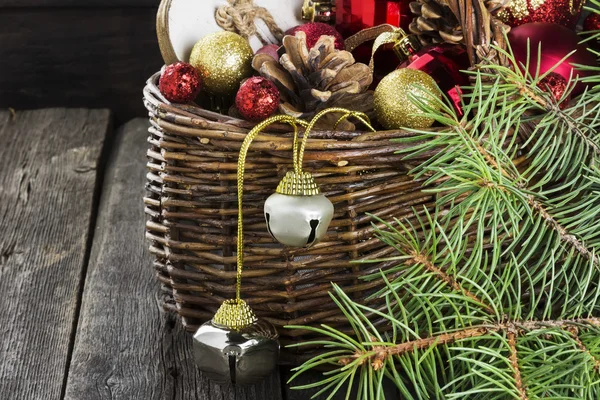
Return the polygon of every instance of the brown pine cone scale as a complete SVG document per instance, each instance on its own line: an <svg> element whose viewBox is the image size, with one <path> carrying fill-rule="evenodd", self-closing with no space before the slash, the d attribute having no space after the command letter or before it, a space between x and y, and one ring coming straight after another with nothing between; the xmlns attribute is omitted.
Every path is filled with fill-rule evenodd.
<svg viewBox="0 0 600 400"><path fill-rule="evenodd" d="M444 43L456 44L464 42L464 36L461 25L449 6L447 4L445 0L418 0L410 2L410 8L414 18L409 27L409 31L417 36L422 45L426 46L431 44ZM484 0L488 10L496 9L499 0Z"/></svg>
<svg viewBox="0 0 600 400"><path fill-rule="evenodd" d="M278 62L267 54L257 54L253 61L253 68L262 76L272 81L280 89L282 100L279 108L281 113L308 120L322 110L332 107L339 107L362 112L370 116L374 115L373 94L368 89L373 79L371 70L366 64L357 63L350 52L335 49L334 37L322 36L312 49L307 49L305 32L297 32L295 36L285 36L283 40L285 51ZM339 115L331 115L324 119L320 126L331 125L339 120ZM348 130L354 129L353 123L345 122L338 127Z"/></svg>

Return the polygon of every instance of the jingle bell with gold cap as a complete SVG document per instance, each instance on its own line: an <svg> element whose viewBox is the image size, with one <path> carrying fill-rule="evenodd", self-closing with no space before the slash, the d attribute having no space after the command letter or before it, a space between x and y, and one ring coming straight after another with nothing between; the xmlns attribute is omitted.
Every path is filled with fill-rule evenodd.
<svg viewBox="0 0 600 400"><path fill-rule="evenodd" d="M276 367L278 362L280 346L277 339L278 335L274 327L265 321L259 321L246 302L240 299L225 301L215 315L212 320L202 325L195 334L193 340L194 353L197 366L209 379L221 384L245 385L259 382L267 378Z"/></svg>
<svg viewBox="0 0 600 400"><path fill-rule="evenodd" d="M272 237L282 244L293 247L309 247L321 240L326 234L334 214L334 207L330 200L322 194L311 173L300 171L289 171L280 183L275 193L265 201L264 212L268 230Z"/></svg>

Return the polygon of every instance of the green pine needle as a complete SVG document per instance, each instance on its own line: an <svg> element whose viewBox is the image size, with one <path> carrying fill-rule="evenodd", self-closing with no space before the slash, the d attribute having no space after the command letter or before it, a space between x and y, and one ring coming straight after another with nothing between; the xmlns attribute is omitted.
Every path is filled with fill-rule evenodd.
<svg viewBox="0 0 600 400"><path fill-rule="evenodd" d="M412 98L425 114L446 127L442 130L412 130L412 136L398 140L405 144L404 156L418 164L410 174L423 184L423 190L437 196L435 210L416 210L409 219L385 221L371 215L376 236L396 253L383 260L368 260L363 263L380 263L386 267L364 280L382 279L385 285L371 295L384 301L386 306L376 309L357 303L335 284L331 296L355 332L348 335L328 326L288 328L308 330L323 338L294 346L321 345L324 351L296 369L292 379L316 367L330 366L320 382L296 388L318 388L330 398L343 389L348 400L354 382L359 400L383 400L382 378L390 378L405 399L600 399L600 183L600 67L583 67L592 74L582 80L589 88L566 106L562 104L579 81L572 80L563 98L554 100L539 84L546 74L529 75L508 50L495 48L509 60L510 67L490 64L473 73L474 84L464 102L465 117L458 117L449 103ZM600 9L600 0L591 0L591 4ZM600 32L594 32L592 41L600 39Z"/></svg>

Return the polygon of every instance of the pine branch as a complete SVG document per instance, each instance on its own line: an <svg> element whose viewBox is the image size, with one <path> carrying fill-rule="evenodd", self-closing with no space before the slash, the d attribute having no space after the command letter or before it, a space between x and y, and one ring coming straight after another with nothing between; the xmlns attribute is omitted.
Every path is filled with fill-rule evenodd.
<svg viewBox="0 0 600 400"><path fill-rule="evenodd" d="M361 364L370 359L374 368L380 369L382 360L395 356L433 347L454 343L467 339L480 338L493 333L505 333L509 340L509 345L511 349L511 363L515 371L515 376L521 377L517 361L516 340L520 335L533 330L550 328L564 330L570 333L579 326L592 326L600 328L600 319L591 317L567 320L533 321L516 321L471 327L448 333L440 333L426 338L422 338L387 347L381 346L374 346L372 350L365 350L358 352L347 358L340 359L339 364L344 365L349 365L355 360L361 360ZM378 343L376 339L371 343ZM586 351L585 346L580 349ZM520 385L524 386L521 380Z"/></svg>
<svg viewBox="0 0 600 400"><path fill-rule="evenodd" d="M538 167L557 168L556 164L552 166L550 158L545 159L545 151L549 146L554 145L557 138L564 145L558 150L562 156L576 152L576 145L583 149L572 164L573 168L563 170L564 177L573 176L581 171L582 165L597 165L600 157L600 141L596 116L598 112L598 93L592 89L587 91L568 107L563 107L573 89L580 80L591 85L597 85L599 69L595 67L582 68L587 70L594 76L568 82L567 89L560 99L555 99L543 90L540 83L545 76L553 71L553 68L541 75L532 76L527 72L527 67L517 62L509 45L507 49L494 48L510 61L511 68L500 65L486 66L488 73L476 72L478 78L483 76L496 78L498 88L483 87L484 91L497 90L499 99L509 100L507 107L516 110L519 115L528 116L529 122L525 123L531 127L528 144L534 142L530 152L533 156L532 165ZM585 111L590 104L595 112L589 113ZM558 65L572 55L572 52L557 63ZM496 113L505 112L505 110L496 109L491 111ZM585 115L592 115L592 120L588 119Z"/></svg>
<svg viewBox="0 0 600 400"><path fill-rule="evenodd" d="M443 116L438 115L436 119L442 119L451 125L451 130L465 142L472 151L477 151L487 163L491 167L514 184L515 188L526 191L526 179L520 175L512 160L505 157L504 162L508 165L500 165L485 147L490 141L484 142L484 136L477 137L474 133L481 127L471 122L466 123L460 122L453 110L445 107ZM600 269L600 258L594 254L593 250L589 249L580 238L572 234L555 218L551 214L542 203L536 199L536 193L529 193L524 195L531 210L541 218L558 234L561 241L595 264ZM429 169L435 173L434 178L439 182L445 172L441 168L431 161L420 166L417 170ZM478 182L480 188L489 188L502 190L511 196L514 192L507 191L505 186L491 182L481 178ZM417 100L416 102L431 116L436 114L435 109L424 102ZM486 101L495 104L498 93L491 91L485 93L488 97ZM488 111L490 107L487 103L481 106L484 112ZM481 81L474 90L476 94L478 88L482 90ZM428 136L427 132L420 131L424 136ZM448 146L456 144L452 141ZM436 170L442 173L435 174ZM447 140L447 135L442 138ZM439 147L439 142L434 144ZM540 97L541 101L545 101Z"/></svg>
<svg viewBox="0 0 600 400"><path fill-rule="evenodd" d="M574 249L585 258L592 261L600 269L600 257L596 255L585 246L585 244L574 235L570 234L545 208L538 200L531 194L527 196L528 202L532 208L546 223L550 227L559 234L560 240ZM510 173L508 169L500 167L496 161L490 155L480 142L474 142L475 147L485 159L489 165L497 170L505 176L515 182L518 187L524 188L525 185L522 183L522 178ZM472 136L467 133L466 135L472 139ZM466 132L459 132L461 135ZM487 185L492 185L488 181Z"/></svg>
<svg viewBox="0 0 600 400"><path fill-rule="evenodd" d="M513 77L511 73L503 76L503 78L506 82L514 85L520 96L527 99L547 113L555 117L567 126L569 131L579 137L585 145L589 146L593 151L592 157L600 157L600 145L585 134L581 126L556 103L544 97L544 95L537 90L532 89L531 86L523 83L526 78L521 75L520 80ZM572 89L574 85L572 82L566 85Z"/></svg>
<svg viewBox="0 0 600 400"><path fill-rule="evenodd" d="M433 398L490 400L551 398L592 400L600 398L600 235L600 170L597 166L600 152L600 67L587 82L595 86L564 109L537 85L542 77L523 75L511 53L498 50L513 66L513 70L501 65L486 65L487 70L478 72L461 120L448 103L435 104L414 98L424 115L448 127L441 131L414 131L415 135L402 141L412 144L402 152L419 163L412 172L437 198L435 213L417 212L410 220L387 223L376 218L375 233L380 240L400 253L385 260L377 279L383 279L387 286L372 296L385 301L385 307L374 309L355 302L334 284L333 300L343 312L356 333L354 338L329 326L292 328L309 330L328 338L298 345L325 345L326 351L297 369L294 377L314 367L327 365L333 368L322 381L310 385L323 387L320 392L336 392L346 380L360 377L358 400L382 400L380 385L384 375L392 379L405 399ZM527 148L530 165L523 168L514 163ZM381 333L369 319L384 320L388 329ZM497 81L487 85L483 80L495 75Z"/></svg>
<svg viewBox="0 0 600 400"><path fill-rule="evenodd" d="M571 335L573 339L577 345L578 349L584 353L593 361L594 365L594 369L597 374L600 374L600 358L593 355L583 342L579 336L579 328L575 326L570 326L567 330Z"/></svg>
<svg viewBox="0 0 600 400"><path fill-rule="evenodd" d="M593 262L596 267L600 269L600 257L594 254L594 252L587 248L582 241L578 239L575 235L570 234L554 217L546 210L542 204L537 201L532 194L528 199L531 206L546 223L550 227L559 234L560 240L574 249L585 258Z"/></svg>

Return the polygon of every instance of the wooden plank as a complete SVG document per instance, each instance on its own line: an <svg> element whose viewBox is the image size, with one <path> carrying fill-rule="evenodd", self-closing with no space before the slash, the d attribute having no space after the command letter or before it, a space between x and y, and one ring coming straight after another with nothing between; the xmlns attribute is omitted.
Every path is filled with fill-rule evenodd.
<svg viewBox="0 0 600 400"><path fill-rule="evenodd" d="M60 399L72 344L72 334L77 312L82 276L85 272L87 250L101 153L110 122L110 113L105 110L75 110L54 109L19 113L13 116L7 111L0 112L0 224L0 292L3 296L0 311L0 397L13 400L48 399Z"/></svg>
<svg viewBox="0 0 600 400"><path fill-rule="evenodd" d="M125 121L135 116L147 116L142 100L142 90L146 80L163 65L155 32L156 9L150 8L120 9L46 9L24 8L0 10L0 108L28 109L51 106L112 108L118 121Z"/></svg>
<svg viewBox="0 0 600 400"><path fill-rule="evenodd" d="M303 390L295 390L290 388L293 386L301 386L317 382L324 379L322 373L315 371L311 371L301 375L284 388L284 398L287 400L300 400L311 399L322 387ZM401 397L396 387L392 382L385 378L384 379L384 389L385 399L390 400L400 399ZM346 396L347 384L331 399L334 400L345 400ZM285 383L294 375L289 369L282 369L281 373ZM330 392L328 392L315 398L315 400L326 400ZM353 393L350 397L350 399L356 398L356 391L359 386L355 383L353 386Z"/></svg>
<svg viewBox="0 0 600 400"><path fill-rule="evenodd" d="M165 313L159 303L159 286L153 271L151 259L146 250L147 244L144 240L144 216L142 200L145 181L145 154L148 123L140 118L127 124L118 135L106 174L99 211L98 221L82 303L82 309L65 396L68 400L124 399L161 399L200 399L205 400L222 399L253 400L282 398L278 372L265 382L254 387L233 389L211 384L197 372L193 360L190 335L184 332L179 321L172 315Z"/></svg>

